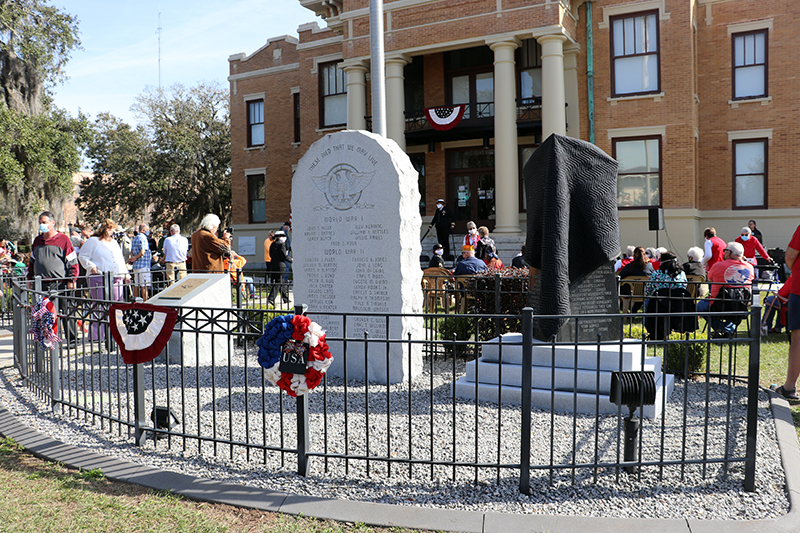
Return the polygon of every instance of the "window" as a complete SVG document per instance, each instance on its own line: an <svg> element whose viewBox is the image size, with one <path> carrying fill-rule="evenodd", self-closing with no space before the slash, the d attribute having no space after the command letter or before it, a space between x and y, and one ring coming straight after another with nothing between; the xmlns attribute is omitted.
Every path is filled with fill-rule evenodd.
<svg viewBox="0 0 800 533"><path fill-rule="evenodd" d="M636 208L657 207L661 205L660 191L661 177L661 136L652 137L613 139L613 146L614 157L618 162L618 208Z"/></svg>
<svg viewBox="0 0 800 533"><path fill-rule="evenodd" d="M540 98L542 94L541 53L541 47L535 39L528 39L523 42L520 48L518 61L519 69L519 97L522 103L530 104L534 98Z"/></svg>
<svg viewBox="0 0 800 533"><path fill-rule="evenodd" d="M347 76L345 72L339 68L339 62L336 62L319 65L320 93L320 121L321 127L329 127L346 125L347 121L347 94L346 90L347 80Z"/></svg>
<svg viewBox="0 0 800 533"><path fill-rule="evenodd" d="M300 97L299 93L292 93L293 101L293 112L294 132L293 143L300 143Z"/></svg>
<svg viewBox="0 0 800 533"><path fill-rule="evenodd" d="M248 183L249 223L261 223L266 222L265 182L265 174L247 175Z"/></svg>
<svg viewBox="0 0 800 533"><path fill-rule="evenodd" d="M425 163L425 154L409 154L409 157L415 169L418 173L418 185L420 196L419 210L422 216L426 216L426 200L425 196L426 192L426 181L425 176L426 172Z"/></svg>
<svg viewBox="0 0 800 533"><path fill-rule="evenodd" d="M656 93L660 90L658 15L657 10L652 12L627 15L611 18L612 58L612 96L621 96L641 94Z"/></svg>
<svg viewBox="0 0 800 533"><path fill-rule="evenodd" d="M248 136L248 146L260 146L264 144L264 100L254 100L248 102L248 123L249 127Z"/></svg>
<svg viewBox="0 0 800 533"><path fill-rule="evenodd" d="M405 110L411 113L417 111L421 112L424 108L424 60L423 56L415 56L412 61L404 66L404 88Z"/></svg>
<svg viewBox="0 0 800 533"><path fill-rule="evenodd" d="M767 96L767 29L740 34L732 35L733 57L733 98L737 99Z"/></svg>
<svg viewBox="0 0 800 533"><path fill-rule="evenodd" d="M734 179L734 208L767 208L767 139L733 141Z"/></svg>
<svg viewBox="0 0 800 533"><path fill-rule="evenodd" d="M462 120L479 119L491 119L494 115L494 69L493 65L494 57L493 53L487 45L473 48L457 50L445 53L444 62L448 76L447 80L449 88L449 105L467 104Z"/></svg>

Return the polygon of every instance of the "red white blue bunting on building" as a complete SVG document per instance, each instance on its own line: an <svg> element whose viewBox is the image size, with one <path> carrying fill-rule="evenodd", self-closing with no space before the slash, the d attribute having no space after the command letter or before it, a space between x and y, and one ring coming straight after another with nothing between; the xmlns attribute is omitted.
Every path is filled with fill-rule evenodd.
<svg viewBox="0 0 800 533"><path fill-rule="evenodd" d="M453 106L447 106L427 108L424 109L425 115L430 125L436 130L441 131L448 130L454 127L459 123L463 116L466 108L466 103Z"/></svg>
<svg viewBox="0 0 800 533"><path fill-rule="evenodd" d="M137 364L151 361L160 354L165 347L171 335L178 317L178 311L172 308L141 303L115 304L109 308L109 322L112 335L119 347L125 364Z"/></svg>

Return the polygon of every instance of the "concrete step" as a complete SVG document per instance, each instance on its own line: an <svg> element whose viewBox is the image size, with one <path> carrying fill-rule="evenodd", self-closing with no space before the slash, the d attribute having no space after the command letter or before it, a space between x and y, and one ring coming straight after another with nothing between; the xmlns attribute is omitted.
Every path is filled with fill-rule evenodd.
<svg viewBox="0 0 800 533"><path fill-rule="evenodd" d="M578 369L577 371L572 368L543 366L533 366L531 370L532 382L532 387L547 390L554 388L561 391L572 391L576 389L580 392L594 393L597 389L602 394L608 395L610 391L611 378L612 372L607 370L596 370ZM475 375L477 366L478 379L482 384L498 385L502 376L502 384L521 388L523 372L521 365L508 363L500 364L496 362L486 361L482 358L477 362L472 360L466 364L466 381L472 383L476 382ZM654 372L656 381L660 380L661 372L661 361L659 357L648 357L645 361L644 370ZM553 388L553 377L555 384Z"/></svg>
<svg viewBox="0 0 800 533"><path fill-rule="evenodd" d="M576 367L580 369L613 371L621 368L625 370L641 370L642 354L645 346L640 340L625 339L621 344L617 341L600 345L598 361L598 345L577 345L572 344L556 345L554 350L552 344L534 340L532 365L551 367L550 366L569 368ZM482 345L482 362L498 362L502 359L502 363L522 364L522 333L508 333L501 336L503 342L497 337L488 341Z"/></svg>
<svg viewBox="0 0 800 533"><path fill-rule="evenodd" d="M556 391L534 388L532 392L532 407L550 410L552 398L554 412L585 414L589 415L606 414L614 414L618 413L618 407L610 401L608 395L591 393ZM464 376L455 382L455 393L457 397L473 401L477 397L478 401L520 404L522 396L522 388L514 386L470 382ZM668 399L674 389L674 375L666 374L664 379L657 380L656 384L657 388L655 404L650 406L644 406L640 416L647 418L655 418L661 415L664 393ZM622 406L621 411L626 417L629 411L627 406Z"/></svg>

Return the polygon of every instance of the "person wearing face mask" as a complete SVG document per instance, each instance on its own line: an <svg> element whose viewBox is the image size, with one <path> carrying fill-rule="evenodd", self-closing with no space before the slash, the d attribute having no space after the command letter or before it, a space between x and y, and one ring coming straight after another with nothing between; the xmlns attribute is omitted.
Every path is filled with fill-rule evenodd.
<svg viewBox="0 0 800 533"><path fill-rule="evenodd" d="M43 211L38 218L40 234L33 240L27 278L32 281L37 275L42 277L42 288L45 292L70 290L74 288L79 271L76 251L67 235L59 232L55 229L55 217L50 211ZM77 341L77 331L75 321L64 317L59 332L68 346L74 346ZM61 312L66 311L66 301L62 299L57 303Z"/></svg>
<svg viewBox="0 0 800 533"><path fill-rule="evenodd" d="M455 225L455 217L451 211L446 205L444 199L439 198L436 205L437 208L429 227L436 227L437 242L443 246L443 254L449 256L450 254L450 231Z"/></svg>
<svg viewBox="0 0 800 533"><path fill-rule="evenodd" d="M444 268L445 266L443 258L443 247L440 243L433 246L433 254L429 262L428 268L433 268L435 267Z"/></svg>
<svg viewBox="0 0 800 533"><path fill-rule="evenodd" d="M463 245L466 246L472 246L474 250L476 248L480 239L476 224L472 221L467 222L467 234L465 235Z"/></svg>
<svg viewBox="0 0 800 533"><path fill-rule="evenodd" d="M772 262L770 257L759 240L759 239L752 237L752 233L750 227L743 227L741 231L741 235L734 240L743 246L745 259L751 264L756 265L757 263L755 256L756 252L765 260Z"/></svg>
<svg viewBox="0 0 800 533"><path fill-rule="evenodd" d="M286 246L287 236L283 230L278 230L275 234L275 239L270 248L270 278L271 284L267 298L268 304L274 306L275 304L276 289L279 289L281 299L284 304L289 304L288 284L284 283L284 275L287 263L293 262L288 256L287 245Z"/></svg>

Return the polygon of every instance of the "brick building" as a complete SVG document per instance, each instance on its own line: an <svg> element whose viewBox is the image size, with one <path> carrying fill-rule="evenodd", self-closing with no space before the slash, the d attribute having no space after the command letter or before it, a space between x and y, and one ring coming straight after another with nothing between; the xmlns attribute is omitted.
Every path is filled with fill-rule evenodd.
<svg viewBox="0 0 800 533"><path fill-rule="evenodd" d="M420 172L422 220L430 220L437 198L444 197L459 219L457 234L469 219L491 228L506 261L524 239L525 211L521 167L541 140L556 132L591 141L621 162L618 184L622 244L653 246L657 242L683 255L689 246L702 245L704 227L714 225L723 239L732 241L749 219L756 219L767 247L785 247L800 219L800 194L792 147L798 143L798 86L796 70L800 49L793 30L800 28L800 1L782 0L384 0L387 135L404 148ZM254 237L258 244L290 215L291 176L298 159L322 135L345 128L370 128L370 54L368 0L300 0L303 5L325 20L325 29L312 22L298 27L299 38L278 36L251 54L230 55L233 218L237 237ZM457 126L445 131L434 130L425 118L424 108L466 103L464 116ZM650 232L647 218L652 208L662 208L667 232ZM262 261L259 244L251 261Z"/></svg>

